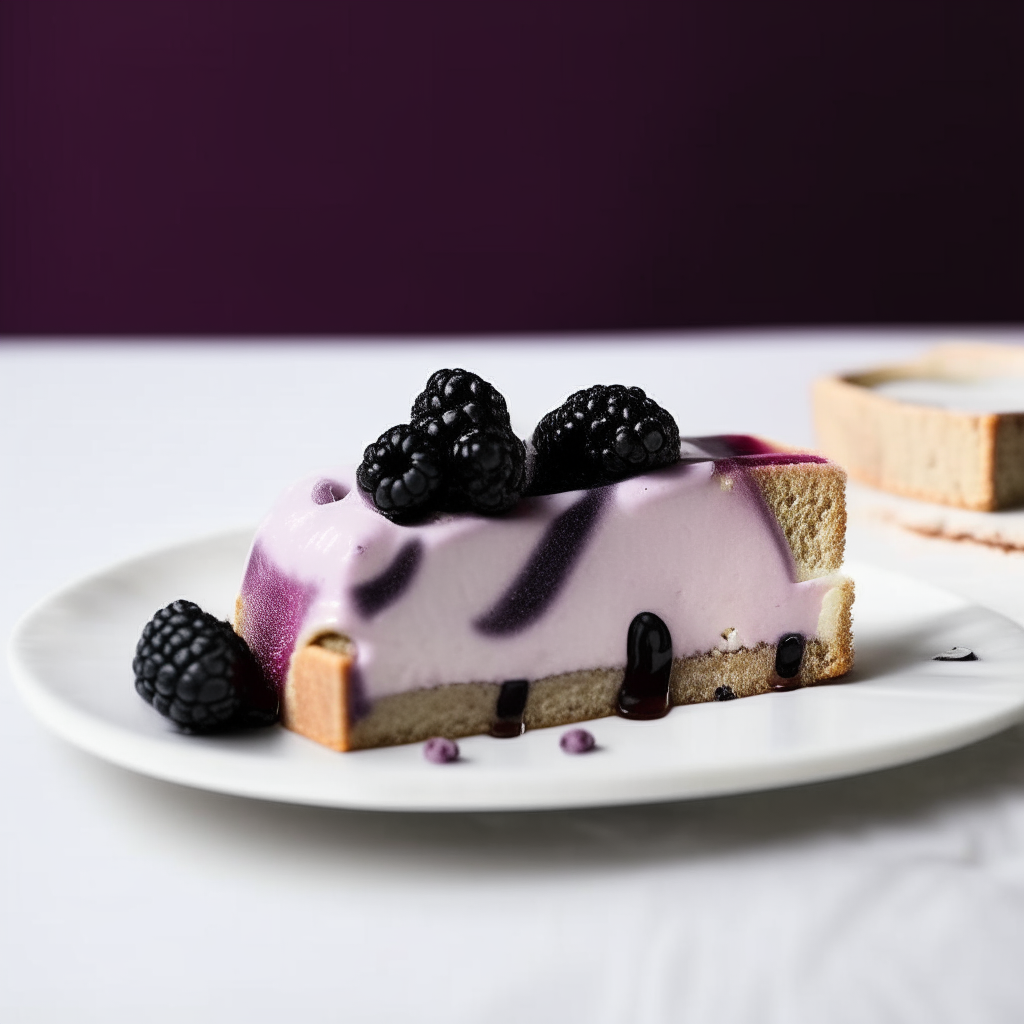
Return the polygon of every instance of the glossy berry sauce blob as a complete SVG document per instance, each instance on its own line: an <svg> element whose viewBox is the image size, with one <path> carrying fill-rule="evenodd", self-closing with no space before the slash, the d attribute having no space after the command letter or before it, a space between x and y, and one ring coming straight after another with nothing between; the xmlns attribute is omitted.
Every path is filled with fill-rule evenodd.
<svg viewBox="0 0 1024 1024"><path fill-rule="evenodd" d="M801 634L791 633L781 637L776 647L775 670L776 678L772 685L773 690L784 691L798 688L800 684L798 677L805 649L805 639Z"/></svg>
<svg viewBox="0 0 1024 1024"><path fill-rule="evenodd" d="M664 717L670 709L669 686L673 658L671 634L665 622L653 612L641 612L631 621L627 635L627 664L624 679L618 696L617 711L620 716L631 719L648 720Z"/></svg>

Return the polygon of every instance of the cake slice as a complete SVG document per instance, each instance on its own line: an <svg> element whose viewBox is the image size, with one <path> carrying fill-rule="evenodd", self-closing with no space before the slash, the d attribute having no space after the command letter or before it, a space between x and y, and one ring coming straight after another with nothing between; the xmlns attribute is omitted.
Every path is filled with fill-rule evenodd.
<svg viewBox="0 0 1024 1024"><path fill-rule="evenodd" d="M605 486L527 497L501 517L439 513L411 526L382 517L350 471L301 481L288 490L256 532L236 607L235 626L281 694L285 726L339 751L490 732L500 736L627 712L624 694L640 671L626 645L648 619L669 639L671 660L665 663L665 707L806 686L840 676L852 667L852 582L840 574L845 538L845 473L826 458L742 436L683 439L679 463Z"/></svg>

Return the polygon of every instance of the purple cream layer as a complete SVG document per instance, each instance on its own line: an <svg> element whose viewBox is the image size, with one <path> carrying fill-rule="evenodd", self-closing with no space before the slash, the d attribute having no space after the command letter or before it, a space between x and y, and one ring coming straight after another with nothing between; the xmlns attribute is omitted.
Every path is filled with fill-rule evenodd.
<svg viewBox="0 0 1024 1024"><path fill-rule="evenodd" d="M282 496L257 531L242 587L245 635L270 677L283 686L290 649L326 632L339 632L355 641L361 693L367 700L444 683L538 678L583 668L623 666L627 626L639 611L653 611L669 625L676 657L773 642L789 631L815 636L825 593L835 584L831 577L797 582L789 548L744 468L751 465L826 461L816 456L775 452L756 439L733 436L685 440L682 462L672 467L605 487L525 499L509 513L497 518L444 515L415 526L398 526L381 517L355 485L352 471L298 481Z"/></svg>

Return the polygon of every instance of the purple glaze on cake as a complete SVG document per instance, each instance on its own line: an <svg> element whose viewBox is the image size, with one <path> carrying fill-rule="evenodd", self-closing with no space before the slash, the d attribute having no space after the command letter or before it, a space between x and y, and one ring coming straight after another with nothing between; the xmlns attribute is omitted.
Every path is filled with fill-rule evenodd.
<svg viewBox="0 0 1024 1024"><path fill-rule="evenodd" d="M568 754L584 754L595 748L595 738L589 731L579 728L568 730L560 737L559 744L562 750Z"/></svg>
<svg viewBox="0 0 1024 1024"><path fill-rule="evenodd" d="M553 520L526 563L511 585L501 596L495 605L475 622L476 628L485 635L502 636L521 631L541 616L561 589L583 551L602 510L605 496L605 488L598 488L587 492L576 502Z"/></svg>
<svg viewBox="0 0 1024 1024"><path fill-rule="evenodd" d="M446 764L456 761L459 756L459 749L457 744L452 740L442 737L434 737L426 741L423 749L424 757L433 764Z"/></svg>
<svg viewBox="0 0 1024 1024"><path fill-rule="evenodd" d="M721 467L726 463L736 463L748 466L782 465L808 463L826 464L827 458L809 452L788 452L773 448L762 439L748 435L717 435L681 439L681 460L689 462L714 461Z"/></svg>
<svg viewBox="0 0 1024 1024"><path fill-rule="evenodd" d="M412 581L422 558L423 546L419 540L413 539L401 547L393 560L379 575L352 588L352 600L362 616L369 618L375 616L401 597Z"/></svg>
<svg viewBox="0 0 1024 1024"><path fill-rule="evenodd" d="M303 583L283 573L267 556L257 542L252 550L240 591L243 605L243 627L241 631L261 668L280 693L283 689L291 653L316 591L316 586Z"/></svg>
<svg viewBox="0 0 1024 1024"><path fill-rule="evenodd" d="M809 453L794 453L776 452L758 455L730 457L726 459L716 460L716 465L721 469L733 466L750 468L764 466L804 464L823 464L827 462L827 458Z"/></svg>
<svg viewBox="0 0 1024 1024"><path fill-rule="evenodd" d="M681 455L683 459L694 458L717 459L770 454L777 454L777 450L773 448L761 439L750 435L714 435L694 437L681 438Z"/></svg>
<svg viewBox="0 0 1024 1024"><path fill-rule="evenodd" d="M348 492L347 488L339 482L326 478L321 478L314 484L311 494L312 501L319 505L329 504L343 499Z"/></svg>

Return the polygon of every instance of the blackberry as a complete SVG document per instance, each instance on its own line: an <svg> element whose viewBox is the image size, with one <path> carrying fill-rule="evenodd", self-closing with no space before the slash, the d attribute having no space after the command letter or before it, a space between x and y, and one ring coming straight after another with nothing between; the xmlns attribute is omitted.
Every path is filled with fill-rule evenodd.
<svg viewBox="0 0 1024 1024"><path fill-rule="evenodd" d="M505 399L497 389L474 373L459 368L438 370L431 375L424 389L414 400L411 411L411 421L422 428L433 438L446 445L452 444L460 437L472 429L492 425L510 428L510 421Z"/></svg>
<svg viewBox="0 0 1024 1024"><path fill-rule="evenodd" d="M490 383L464 369L441 369L431 375L424 390L416 397L411 409L411 424L394 427L366 449L356 477L360 487L371 495L377 510L395 522L409 522L435 509L493 514L505 511L517 503L524 486L526 456L524 444L512 431L505 399Z"/></svg>
<svg viewBox="0 0 1024 1024"><path fill-rule="evenodd" d="M680 451L678 428L672 416L639 388L616 385L596 385L572 395L563 405L545 415L535 429L532 440L535 456L531 494L542 494L603 485L677 462Z"/></svg>
<svg viewBox="0 0 1024 1024"><path fill-rule="evenodd" d="M414 426L437 445L446 482L442 506L447 511L471 511L484 514L496 514L511 508L522 494L525 474L525 445L512 431L505 399L497 389L474 373L463 369L441 369L432 374L423 390L413 402L411 413Z"/></svg>
<svg viewBox="0 0 1024 1024"><path fill-rule="evenodd" d="M439 500L442 481L440 457L435 443L421 431L406 423L391 428L365 449L363 459L357 471L357 481L361 489L370 495L377 510L393 521L406 522L421 517L435 508Z"/></svg>
<svg viewBox="0 0 1024 1024"><path fill-rule="evenodd" d="M245 725L267 725L277 720L279 698L265 678L247 645L226 621L219 620L190 601L179 599L157 612L144 628L136 649L133 667L137 693L185 731L197 733L212 732Z"/></svg>
<svg viewBox="0 0 1024 1024"><path fill-rule="evenodd" d="M452 446L446 465L448 486L443 508L449 511L471 511L484 514L496 514L507 510L516 504L522 493L525 474L525 444L508 428L491 425L464 433Z"/></svg>

